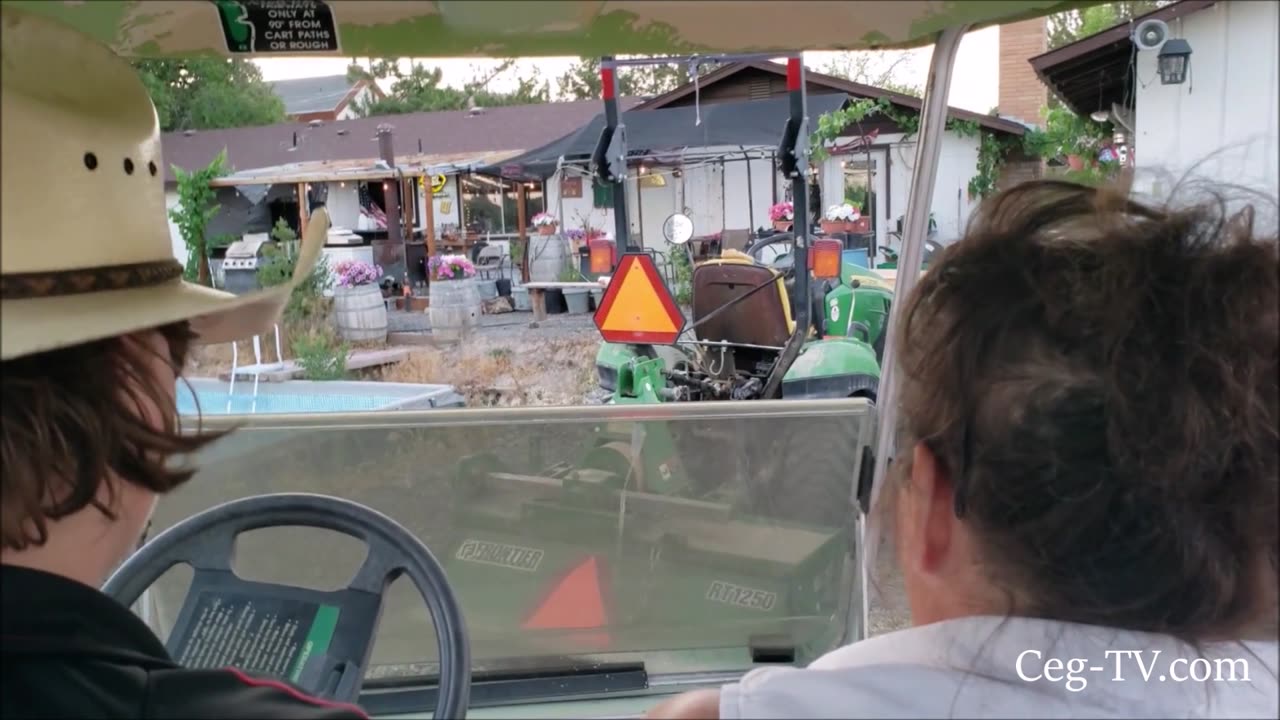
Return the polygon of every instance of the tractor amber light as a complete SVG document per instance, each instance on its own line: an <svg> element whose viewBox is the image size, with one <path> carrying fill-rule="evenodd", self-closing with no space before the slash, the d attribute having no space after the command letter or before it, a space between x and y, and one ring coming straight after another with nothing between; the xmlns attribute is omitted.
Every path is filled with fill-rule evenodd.
<svg viewBox="0 0 1280 720"><path fill-rule="evenodd" d="M840 277L842 261L843 245L839 240L830 240L820 239L814 241L809 252L809 265L815 277L821 279L835 279Z"/></svg>
<svg viewBox="0 0 1280 720"><path fill-rule="evenodd" d="M589 271L594 274L606 274L613 271L615 259L615 247L612 242L605 240L590 240L589 244Z"/></svg>

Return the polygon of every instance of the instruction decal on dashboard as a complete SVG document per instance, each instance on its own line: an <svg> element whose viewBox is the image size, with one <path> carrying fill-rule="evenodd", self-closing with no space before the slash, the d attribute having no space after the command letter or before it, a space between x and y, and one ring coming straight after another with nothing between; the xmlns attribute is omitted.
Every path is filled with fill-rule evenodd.
<svg viewBox="0 0 1280 720"><path fill-rule="evenodd" d="M211 0L218 8L221 25L229 52L235 53L290 54L303 53L326 53L339 51L340 47L332 8L321 0Z"/></svg>

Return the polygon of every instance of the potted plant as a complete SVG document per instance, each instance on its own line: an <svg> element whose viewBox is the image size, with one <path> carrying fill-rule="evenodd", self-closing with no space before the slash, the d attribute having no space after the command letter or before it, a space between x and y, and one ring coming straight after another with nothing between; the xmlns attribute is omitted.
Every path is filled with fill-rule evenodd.
<svg viewBox="0 0 1280 720"><path fill-rule="evenodd" d="M548 213L541 212L533 216L532 223L541 235L551 235L555 234L558 224L558 220Z"/></svg>
<svg viewBox="0 0 1280 720"><path fill-rule="evenodd" d="M858 232L860 226L866 224L860 222L862 218L859 209L848 203L833 205L826 210L821 225L822 232L826 234Z"/></svg>
<svg viewBox="0 0 1280 720"><path fill-rule="evenodd" d="M343 340L355 342L386 342L388 323L386 305L379 284L384 272L380 266L358 260L343 260L334 267L335 276L334 305L337 328Z"/></svg>
<svg viewBox="0 0 1280 720"><path fill-rule="evenodd" d="M791 229L794 218L794 211L793 202L778 202L770 208L769 213L774 229L780 231L787 231Z"/></svg>
<svg viewBox="0 0 1280 720"><path fill-rule="evenodd" d="M467 257L458 254L432 257L428 264L429 288L430 303L428 309L433 339L449 342L459 341L468 337L478 324L483 309L479 291L474 281L477 270Z"/></svg>

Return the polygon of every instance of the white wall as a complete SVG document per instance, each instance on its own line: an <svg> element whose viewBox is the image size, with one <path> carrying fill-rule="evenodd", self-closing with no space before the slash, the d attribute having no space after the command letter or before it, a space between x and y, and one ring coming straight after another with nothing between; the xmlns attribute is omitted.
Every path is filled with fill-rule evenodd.
<svg viewBox="0 0 1280 720"><path fill-rule="evenodd" d="M1223 2L1170 22L1171 36L1186 38L1192 50L1187 81L1179 85L1162 85L1157 71L1156 51L1138 52L1135 110L1136 134L1134 145L1136 174L1135 189L1165 197L1173 188L1173 184L1191 169L1196 177L1249 186L1275 197L1277 190L1280 147L1277 111L1280 55L1280 4L1273 2Z"/></svg>
<svg viewBox="0 0 1280 720"><path fill-rule="evenodd" d="M774 178L775 169L770 159L763 158L750 161L752 202L748 204L746 161L728 162L723 167L723 191L720 165L688 166L681 179L668 175L666 188L642 188L639 193L643 201L643 228L636 204L636 179L628 180L628 213L632 232L642 234L645 246L663 250L665 243L660 230L666 217L687 207L698 235L715 233L727 229L754 229L771 226L768 214L771 204L785 197L790 182L781 177ZM959 236L975 204L968 198L967 185L976 172L979 139L948 132L944 138L932 205L941 241L946 242ZM876 151L881 159L888 158L888 207L881 207L879 225L883 233L893 229L896 218L905 213L917 148L914 137L904 143L900 134L880 136L880 144L888 144L888 152ZM563 213L560 204L560 180L558 175L547 181L548 211L560 218L563 229L580 228L585 218L593 227L602 227L611 239L614 235L613 209L592 208L591 178L583 176L583 197L563 200ZM838 156L824 162L820 176L825 204L832 204L843 195L843 173ZM707 148L708 152L730 151L726 148Z"/></svg>
<svg viewBox="0 0 1280 720"><path fill-rule="evenodd" d="M364 87L337 115L336 120L342 120L358 118L359 116L355 109L356 104L363 104L373 100L372 93L368 87Z"/></svg>
<svg viewBox="0 0 1280 720"><path fill-rule="evenodd" d="M979 139L975 137L963 137L949 130L944 135L931 205L938 228L939 240L945 243L959 237L975 204L968 197L968 183L976 173ZM888 206L880 208L878 222L884 233L896 229L896 219L906 213L916 158L917 144L915 135L904 142L901 134L880 135L877 144L888 144ZM829 206L842 197L844 178L839 156L826 159L821 169L821 181L824 203ZM896 243L890 242L889 247L896 247Z"/></svg>

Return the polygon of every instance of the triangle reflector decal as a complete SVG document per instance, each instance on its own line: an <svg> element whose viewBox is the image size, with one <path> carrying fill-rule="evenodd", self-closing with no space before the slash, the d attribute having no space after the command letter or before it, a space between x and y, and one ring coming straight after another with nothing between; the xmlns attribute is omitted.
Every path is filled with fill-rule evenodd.
<svg viewBox="0 0 1280 720"><path fill-rule="evenodd" d="M683 329L685 318L662 279L651 257L643 253L628 253L623 256L594 316L595 324L606 342L629 344L674 344Z"/></svg>
<svg viewBox="0 0 1280 720"><path fill-rule="evenodd" d="M593 555L576 567L562 579L524 624L523 629L579 629L600 628L606 626L607 620L600 584L598 561Z"/></svg>

